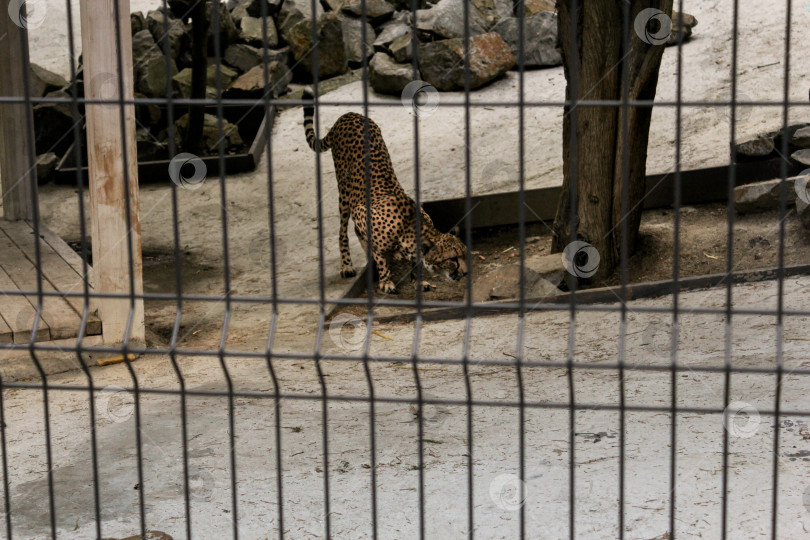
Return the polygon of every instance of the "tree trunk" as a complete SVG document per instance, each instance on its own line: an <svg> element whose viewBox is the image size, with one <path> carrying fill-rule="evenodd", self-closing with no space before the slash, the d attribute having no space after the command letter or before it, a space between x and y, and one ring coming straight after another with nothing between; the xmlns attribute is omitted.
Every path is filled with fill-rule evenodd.
<svg viewBox="0 0 810 540"><path fill-rule="evenodd" d="M207 55L207 39L209 22L207 17L205 0L198 0L194 5L191 12L192 30L192 60L191 99L205 99L206 95ZM204 105L198 104L191 104L189 108L188 128L183 143L183 151L200 156L205 152L202 146L202 136L204 121Z"/></svg>
<svg viewBox="0 0 810 540"><path fill-rule="evenodd" d="M647 147L652 107L578 106L574 119L570 105L565 107L563 134L564 182L553 226L552 252L562 252L571 241L571 211L575 212L575 238L593 245L601 260L595 273L583 272L578 276L602 279L611 273L619 262L623 219L627 219L628 247L631 254L637 237L645 188ZM654 100L663 49L659 25L670 21L673 0L630 0L628 51L623 51L623 3L612 0L579 0L576 13L571 13L570 0L557 0L558 25L567 83L566 100L576 103L580 100L621 100L623 95L622 69L629 69L629 100ZM649 22L648 33L637 34L637 24L649 18L647 8L659 9L665 15ZM628 150L627 177L623 178L622 161L625 144ZM628 189L626 211L622 213L622 189L625 179ZM576 46L571 48L571 19L576 23ZM576 152L572 163L571 130L576 132ZM571 188L574 177L576 188L576 207L572 209ZM624 140L622 132L626 114L628 143ZM576 73L577 87L572 89L572 79Z"/></svg>

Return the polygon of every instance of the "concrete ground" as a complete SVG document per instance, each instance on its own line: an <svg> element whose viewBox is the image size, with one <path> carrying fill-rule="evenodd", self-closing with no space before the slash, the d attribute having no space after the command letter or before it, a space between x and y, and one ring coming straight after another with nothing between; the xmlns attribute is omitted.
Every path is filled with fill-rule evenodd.
<svg viewBox="0 0 810 540"><path fill-rule="evenodd" d="M728 497L729 538L770 538L773 459L778 458L778 538L793 539L810 535L810 435L807 417L790 413L810 410L806 378L790 371L808 368L807 316L788 316L778 328L774 316L736 315L727 326L724 316L692 312L698 308L723 308L725 289L682 294L678 363L691 368L678 374L677 399L679 407L723 410L723 375L693 368L724 365L725 331L729 328L731 366L775 368L780 348L783 368L779 449L773 448L775 377L770 374L736 374L731 377L729 414ZM139 492L144 495L147 527L185 539L180 402L176 394L140 394L140 409L144 482L138 485L134 404L131 377L123 364L91 370L96 387L97 443L104 536L124 536L138 531ZM617 535L619 444L618 412L598 408L619 403L617 371L586 368L618 361L620 322L618 313L578 312L573 322L568 312L531 311L523 320L525 362L565 362L571 328L574 338L573 400L597 407L575 415L575 524L578 538L606 539ZM510 538L518 536L520 500L518 496L519 423L514 403L519 399L515 368L484 364L486 360L511 361L516 353L517 317L508 315L473 320L468 329L463 321L423 324L415 348L423 359L459 359L468 337L471 397L490 405L473 407L473 492L476 538ZM522 369L525 402L563 407L525 409L525 512L528 538L567 538L569 491L569 403L572 393L564 367ZM313 361L274 360L282 392L308 399L282 399L280 421L285 535L290 538L324 537L324 466L322 394ZM236 391L264 394L234 399L240 538L278 538L277 447L271 378L264 359L231 358L225 362ZM464 405L423 405L425 529L429 538L464 538L467 512L467 417ZM676 535L681 538L719 538L721 524L723 415L690 411L677 415L677 491ZM668 527L671 416L663 411L627 412L625 419L625 538L645 540L665 537ZM191 479L192 526L196 538L228 538L232 527L227 398L189 395L187 447ZM416 538L419 521L418 438L414 402L377 402L375 416L378 523L380 538ZM331 531L335 539L371 537L369 403L362 400L330 400L328 406ZM49 397L57 528L62 538L90 538L94 530L88 392L51 390ZM14 532L16 538L44 538L49 524L42 391L21 389L4 392ZM415 326L394 324L375 327L370 346L371 357L401 358L401 362L369 362L376 398L416 401L415 378L409 361L414 351ZM672 316L639 311L643 308L671 306L671 297L628 303L624 360L631 364L668 366ZM627 406L669 407L672 394L669 372L627 371L624 398ZM424 398L465 401L465 383L460 365L422 361L417 367ZM322 361L326 391L331 398L369 396L362 361ZM187 390L227 390L218 358L193 356L178 359ZM143 357L132 365L141 388L178 390L178 381L167 356ZM360 355L366 330L350 321L324 332L319 349L325 354ZM774 309L778 291L774 282L734 286L734 308ZM798 309L810 303L810 277L785 280L785 309ZM84 385L85 376L72 372L48 378L52 385Z"/></svg>
<svg viewBox="0 0 810 540"><path fill-rule="evenodd" d="M196 191L178 191L180 215L171 215L171 191L165 186L144 186L141 193L147 291L166 291L172 282L171 262L150 263L173 250L174 223L178 224L184 258L184 292L220 295L223 289L222 214L228 222L232 295L273 294L267 243L268 170L273 174L279 296L295 298L339 297L345 285L338 271L336 190L329 156L322 156L322 197L316 195L314 158L304 144L300 109L281 113L274 128L272 161L265 156L256 172L227 179L223 205L220 181L212 178ZM375 396L395 399L375 404L377 522L381 538L416 538L419 524L418 423L410 400L416 400L414 374L407 362L413 357L457 360L468 350L472 398L496 403L473 408L474 524L477 538L517 537L521 502L516 497L519 425L515 407L496 404L519 399L514 368L482 364L481 360L514 360L519 320L507 315L464 322L409 324L375 326L369 351L373 357L398 357L403 361L370 364ZM767 374L738 374L731 377L730 400L747 403L762 415L738 415L729 425L728 538L767 538L771 529L772 461L778 455L778 537L787 539L810 537L807 419L789 411L810 411L804 378L789 371L808 368L807 317L786 316L780 328L773 316L736 315L730 320L688 310L726 305L724 289L682 294L678 362L687 366L723 366L727 323L731 329L729 360L734 366L775 367L780 349L786 373L782 383L779 449L773 449L775 377ZM176 394L140 394L143 484L137 478L135 411L128 368L118 365L92 369L97 395L97 451L104 536L125 536L139 532L139 493L144 495L147 526L185 539L180 401ZM281 439L284 529L287 538L324 537L324 458L321 389L312 358L273 361L283 393L313 398L282 400ZM53 389L48 393L56 520L60 538L90 538L95 534L88 393ZM465 406L425 405L419 413L424 419L424 490L426 535L431 538L461 538L466 535L468 458ZM529 538L566 538L569 506L569 412L564 408L531 408L525 410L525 514ZM227 398L189 395L187 446L192 492L192 525L195 538L228 538L232 525ZM664 538L669 529L670 416L665 412L627 412L625 419L625 538L644 540ZM10 389L3 392L14 537L38 539L50 534L42 390ZM721 525L723 416L696 412L678 415L676 532L679 538L719 538ZM234 406L240 538L278 538L277 446L272 398L238 397ZM361 399L328 401L331 532L335 538L365 538L371 536L369 404ZM619 415L613 410L578 411L575 418L575 524L578 539L615 537L618 520ZM573 324L567 312L531 311L523 323L525 361L566 361L570 331L574 331L574 359L586 365L617 362L621 324L617 314L578 311ZM684 6L700 20L693 41L684 46L684 100L728 100L731 1L713 0ZM741 4L740 92L755 100L782 100L784 9L744 0ZM517 107L477 108L472 115L471 174L473 193L516 189ZM421 188L424 199L464 194L463 109L451 106L420 119ZM364 333L351 322L317 334L318 305L281 305L273 350L282 353L358 354ZM554 185L561 181L561 109L541 107L527 110L527 187ZM633 302L626 322L625 362L668 365L671 317L637 311L644 306L670 307L671 297ZM727 161L728 119L719 109L684 107L683 168L717 165ZM374 97L396 106L373 108L403 184L411 191L415 182L412 116L392 98ZM234 307L227 335L229 351L263 352L272 316L270 306ZM181 337L186 347L214 351L221 340L223 305L187 303ZM49 185L41 190L41 212L48 226L70 241L81 238L75 189ZM723 409L723 374L688 371L678 374L678 403L682 407ZM526 402L565 404L573 397L563 367L523 369ZM460 366L420 361L418 372L426 399L465 400L465 381ZM619 401L617 371L577 369L572 377L576 403L615 406ZM672 396L668 372L630 371L625 378L626 404L668 407ZM674 169L675 132L671 108L655 108L647 171L654 173ZM323 361L328 396L367 397L369 390L362 362ZM220 359L196 354L178 358L186 389L199 391L228 389ZM147 355L132 365L141 389L179 390L178 380L167 355ZM235 389L269 394L274 389L264 358L226 360ZM564 82L561 68L527 73L527 98L539 101L563 100ZM63 37L52 17L32 35L32 58L52 68L65 63L54 48ZM733 307L776 307L777 286L771 282L735 286ZM783 122L776 108L759 107L740 120L739 136L777 128ZM804 10L793 2L792 66L806 65ZM810 277L785 280L785 309L802 309L810 300ZM513 73L474 94L474 100L515 100L517 75ZM175 305L152 302L146 308L150 330L162 336L174 321ZM675 99L676 48L665 52L658 98ZM791 69L790 99L806 100L807 73ZM49 376L49 384L81 386L88 382L81 373ZM358 82L326 96L329 100L360 99ZM323 127L349 108L321 108ZM806 120L806 110L791 108L791 123ZM158 3L138 1L132 9L150 9ZM447 103L462 99L457 93L441 95ZM363 253L351 238L356 260Z"/></svg>

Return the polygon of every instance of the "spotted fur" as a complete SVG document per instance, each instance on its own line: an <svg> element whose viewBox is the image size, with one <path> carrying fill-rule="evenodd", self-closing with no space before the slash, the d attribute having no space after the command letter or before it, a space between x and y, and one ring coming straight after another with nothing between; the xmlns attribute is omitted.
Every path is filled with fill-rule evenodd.
<svg viewBox="0 0 810 540"><path fill-rule="evenodd" d="M304 124L307 143L315 151L332 151L338 185L340 220L339 241L342 277L351 277L357 274L352 265L347 233L349 217L354 223L355 231L364 249L368 248L366 232L368 222L367 201L370 212L372 257L379 276L379 289L386 293L396 293L396 288L391 278L390 258L404 258L412 263L416 262L415 204L399 183L379 127L370 119L357 113L346 113L338 119L324 138L318 139L313 126L313 106L304 106ZM457 280L466 275L466 247L456 236L439 232L428 215L421 209L421 230L422 260L428 271L439 271L450 279ZM368 165L369 198L366 197L366 161ZM302 97L306 100L314 97L307 89ZM423 281L422 285L427 291L431 285ZM415 281L415 271L410 275Z"/></svg>

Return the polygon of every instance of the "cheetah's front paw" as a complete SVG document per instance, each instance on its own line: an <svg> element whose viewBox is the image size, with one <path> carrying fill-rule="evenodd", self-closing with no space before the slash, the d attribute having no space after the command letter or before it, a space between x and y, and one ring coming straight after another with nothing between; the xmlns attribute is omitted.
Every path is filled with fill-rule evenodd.
<svg viewBox="0 0 810 540"><path fill-rule="evenodd" d="M380 291L386 294L397 294L396 287L392 281L381 281L379 284Z"/></svg>
<svg viewBox="0 0 810 540"><path fill-rule="evenodd" d="M436 289L436 286L427 281L422 281L421 284L421 289L426 292L431 291ZM418 290L419 286L415 281L414 284Z"/></svg>
<svg viewBox="0 0 810 540"><path fill-rule="evenodd" d="M341 277L344 278L350 278L356 276L357 273L355 269L351 266L346 266L348 267L343 267L340 272Z"/></svg>

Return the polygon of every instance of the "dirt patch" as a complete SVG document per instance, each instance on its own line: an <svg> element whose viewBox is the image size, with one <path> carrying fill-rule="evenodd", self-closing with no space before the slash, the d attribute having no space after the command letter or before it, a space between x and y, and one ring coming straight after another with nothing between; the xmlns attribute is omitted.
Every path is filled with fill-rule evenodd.
<svg viewBox="0 0 810 540"><path fill-rule="evenodd" d="M679 278L727 272L729 226L726 203L716 203L680 208L679 261ZM644 212L635 253L628 259L627 282L632 283L672 279L675 248L674 227L675 211L671 209L657 209ZM780 225L778 211L735 216L732 230L733 246L731 255L733 271L760 269L779 266ZM499 228L476 230L473 235L473 279L507 265L520 264L520 238L517 226ZM784 266L810 263L810 231L803 229L794 210L790 209L784 221ZM525 256L528 261L527 268L531 268L531 258L551 253L551 224L535 223L526 226ZM450 282L439 276L432 277L425 276L435 286L435 290L423 294L423 300L440 300L459 301L464 299L468 281ZM408 267L395 264L394 271L398 288L398 295L385 295L375 292L375 298L387 297L410 300L416 298L415 288L411 284ZM584 289L621 284L621 274L618 268L604 280L595 280L579 285Z"/></svg>

